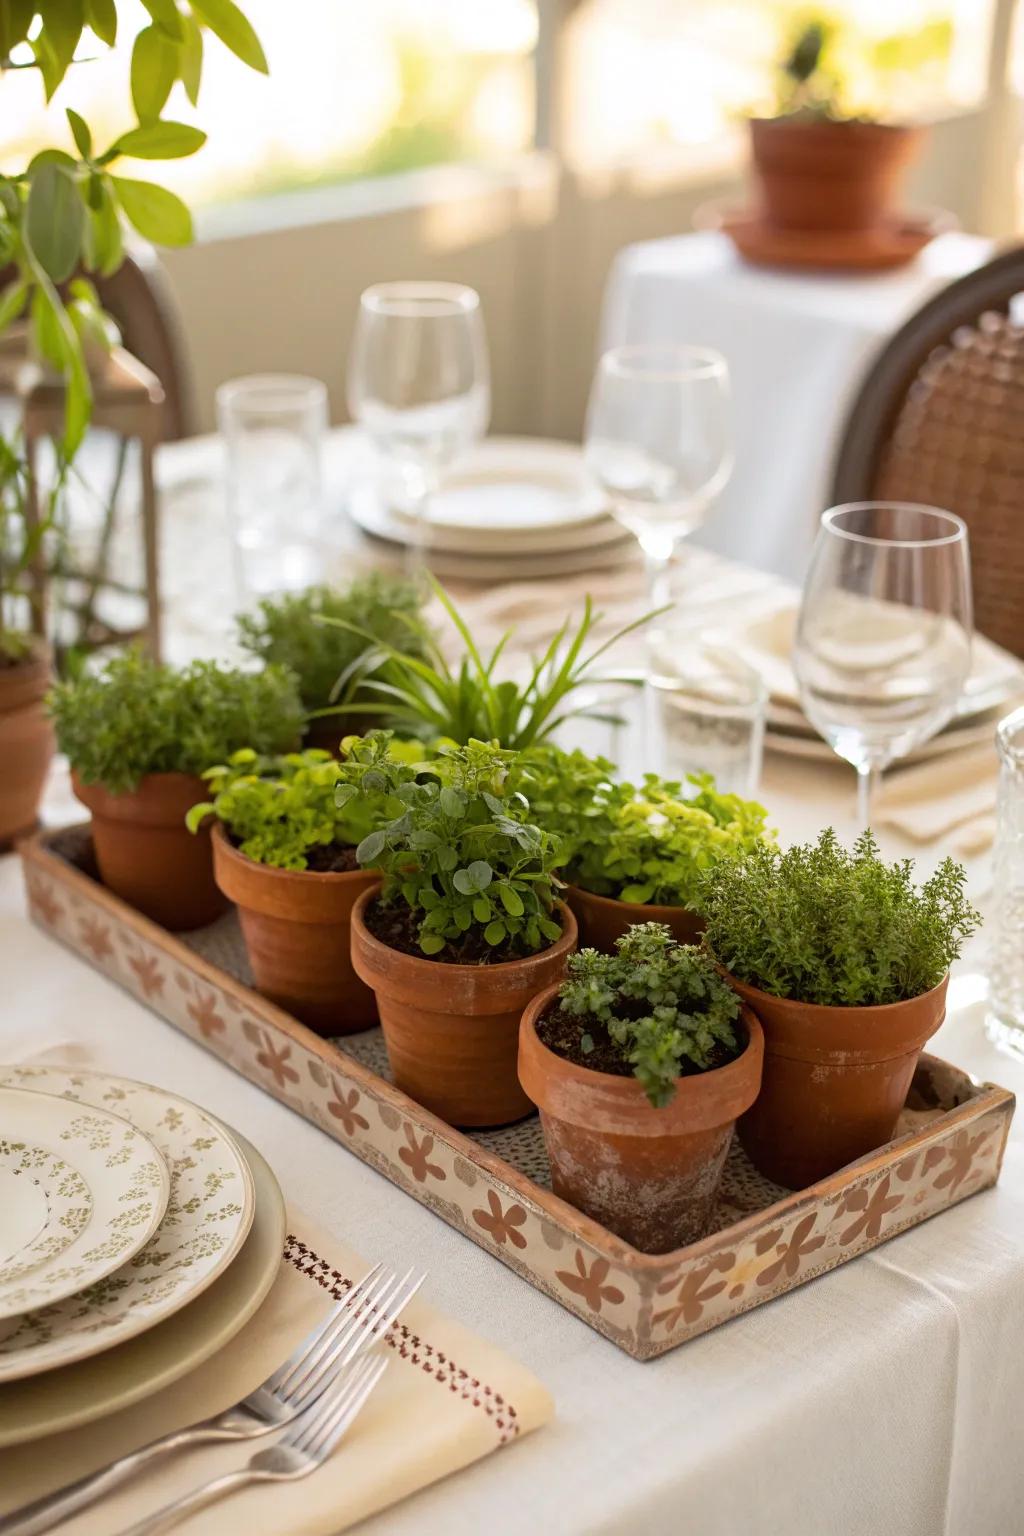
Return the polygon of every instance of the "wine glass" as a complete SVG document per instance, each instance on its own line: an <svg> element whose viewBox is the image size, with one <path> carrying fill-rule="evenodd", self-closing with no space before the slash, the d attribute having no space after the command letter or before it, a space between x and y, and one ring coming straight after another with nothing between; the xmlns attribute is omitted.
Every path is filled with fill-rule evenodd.
<svg viewBox="0 0 1024 1536"><path fill-rule="evenodd" d="M855 767L858 775L858 820L869 826L874 785L881 770L925 741L951 719L970 669L973 620L967 527L959 517L938 508L903 502L860 502L840 506L824 512L803 591L794 652L794 666L804 713L837 754Z"/></svg>
<svg viewBox="0 0 1024 1536"><path fill-rule="evenodd" d="M636 536L644 555L651 608L665 605L669 564L678 540L703 524L710 504L726 484L733 468L728 365L719 352L696 346L624 346L605 351L599 362L590 394L585 433L585 458L590 472L607 493L613 516Z"/></svg>
<svg viewBox="0 0 1024 1536"><path fill-rule="evenodd" d="M413 550L423 548L425 511L446 467L485 433L490 411L488 356L478 293L466 286L440 282L398 282L375 285L363 292L348 367L348 405L353 418L361 423L388 467L401 505L414 518Z"/></svg>

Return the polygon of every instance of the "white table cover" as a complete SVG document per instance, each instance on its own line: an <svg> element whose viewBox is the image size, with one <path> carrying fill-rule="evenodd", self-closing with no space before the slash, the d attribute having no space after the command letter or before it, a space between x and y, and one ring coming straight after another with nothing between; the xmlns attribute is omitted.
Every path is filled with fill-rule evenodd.
<svg viewBox="0 0 1024 1536"><path fill-rule="evenodd" d="M617 257L605 294L601 347L644 343L708 345L722 351L729 363L733 382L736 461L732 479L694 540L706 547L797 581L801 580L820 512L828 505L832 467L846 415L870 361L886 339L935 292L989 257L990 242L956 232L937 238L909 266L888 274L865 275L789 273L745 264L724 234L707 231L630 246Z"/></svg>
<svg viewBox="0 0 1024 1536"><path fill-rule="evenodd" d="M1014 1128L1000 1184L933 1221L651 1363L632 1360L308 1124L200 1049L28 923L16 858L0 858L0 1059L58 1046L63 1060L88 1045L91 1064L183 1092L243 1131L269 1159L289 1200L365 1256L427 1267L431 1303L533 1368L555 1396L556 1421L528 1440L365 1524L366 1536L513 1536L536 1531L566 1536L740 1536L1013 1536L1024 1531L1024 1482L1018 1445L1024 1416L1024 1120ZM227 574L216 558L217 507L194 484L164 516L173 652L191 654L226 641ZM767 757L761 793L785 842L811 836L828 821L847 837L853 829L853 775L847 768ZM932 1047L981 1077L1024 1091L1024 1067L986 1044L978 1007L962 1008L978 988L967 969L951 989L951 1015ZM473 599L474 625L518 617L527 633L550 627L552 592L519 585ZM704 556L701 592L728 614L766 590L770 581ZM45 809L50 821L82 819L58 766ZM970 865L972 896L984 901L989 863L981 858ZM616 608L615 579L606 574L594 585L602 607ZM195 468L188 444L164 457L166 470ZM889 855L921 852L887 829L880 838ZM925 870L945 851L934 845L921 855Z"/></svg>

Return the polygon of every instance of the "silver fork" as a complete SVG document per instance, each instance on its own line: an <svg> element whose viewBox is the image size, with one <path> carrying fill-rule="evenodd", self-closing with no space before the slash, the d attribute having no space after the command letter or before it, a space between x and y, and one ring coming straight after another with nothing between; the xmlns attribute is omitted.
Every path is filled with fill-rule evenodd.
<svg viewBox="0 0 1024 1536"><path fill-rule="evenodd" d="M293 1421L276 1444L253 1453L245 1467L209 1481L120 1532L118 1536L153 1536L226 1494L252 1483L300 1480L323 1464L331 1455L367 1400L389 1363L379 1355L360 1362L330 1384L316 1403Z"/></svg>
<svg viewBox="0 0 1024 1536"><path fill-rule="evenodd" d="M410 1269L401 1279L380 1264L371 1269L306 1337L286 1361L240 1403L218 1415L159 1438L65 1488L23 1507L0 1525L1 1536L38 1536L109 1492L145 1466L178 1449L212 1441L252 1439L285 1426L313 1404L337 1373L375 1340L384 1335L426 1278Z"/></svg>

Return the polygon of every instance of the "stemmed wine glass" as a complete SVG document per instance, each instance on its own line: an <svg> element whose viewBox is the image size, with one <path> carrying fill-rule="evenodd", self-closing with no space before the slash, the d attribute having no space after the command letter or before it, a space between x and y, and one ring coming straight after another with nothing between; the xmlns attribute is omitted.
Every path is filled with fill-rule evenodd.
<svg viewBox="0 0 1024 1536"><path fill-rule="evenodd" d="M636 536L645 558L650 606L661 607L667 601L668 569L677 541L701 525L713 500L726 484L732 469L731 420L728 367L725 358L711 349L694 346L627 346L610 349L600 359L591 390L585 433L585 459L590 471L609 496L612 515Z"/></svg>
<svg viewBox="0 0 1024 1536"><path fill-rule="evenodd" d="M363 292L348 367L348 402L351 415L363 425L391 472L401 504L414 518L413 551L423 550L424 520L430 496L437 490L443 471L485 432L490 412L488 357L479 297L469 286L441 282L399 282L374 285Z"/></svg>
<svg viewBox="0 0 1024 1536"><path fill-rule="evenodd" d="M860 502L840 506L824 512L804 587L794 650L794 666L804 713L837 754L855 767L858 775L858 820L863 827L870 823L873 790L880 771L924 742L951 719L970 669L973 620L967 527L959 517L938 508L903 502Z"/></svg>

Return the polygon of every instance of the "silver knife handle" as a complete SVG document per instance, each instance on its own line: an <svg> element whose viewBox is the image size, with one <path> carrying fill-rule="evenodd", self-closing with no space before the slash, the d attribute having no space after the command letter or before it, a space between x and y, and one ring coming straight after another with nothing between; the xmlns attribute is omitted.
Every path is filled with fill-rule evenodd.
<svg viewBox="0 0 1024 1536"><path fill-rule="evenodd" d="M209 1441L237 1437L218 1425L217 1419L210 1419L161 1437L54 1493L33 1501L5 1519L0 1518L0 1536L38 1536L118 1487L136 1472L175 1449Z"/></svg>

